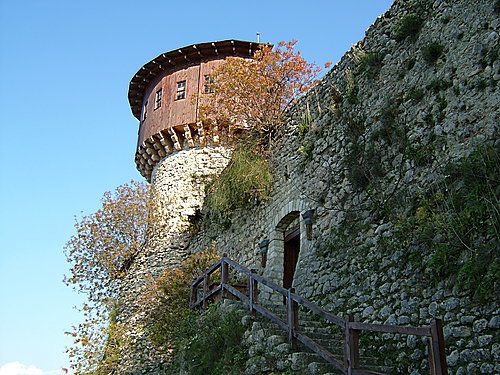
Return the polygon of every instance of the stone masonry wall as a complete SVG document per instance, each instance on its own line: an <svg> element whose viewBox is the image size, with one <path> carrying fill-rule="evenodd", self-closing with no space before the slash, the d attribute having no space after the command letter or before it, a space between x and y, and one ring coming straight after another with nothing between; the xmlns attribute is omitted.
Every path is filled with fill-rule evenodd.
<svg viewBox="0 0 500 375"><path fill-rule="evenodd" d="M450 180L447 165L463 162L480 147L500 150L500 140L498 136L500 94L498 87L500 63L498 59L499 35L499 3L486 0L422 0L402 1L395 4L369 28L364 39L352 47L316 88L310 91L292 110L286 129L274 146L270 163L274 180L272 196L268 201L230 214L231 224L228 229L217 228L199 233L192 241L188 251L197 252L215 238L219 251L281 283L283 264L283 232L291 221L299 217L301 229L301 248L294 283L298 293L317 302L331 312L341 315L352 313L361 321L393 324L426 325L434 316L443 319L450 372L455 374L500 373L499 308L495 297L480 302L458 287L456 278L448 277L436 283L430 263L434 256L427 246L411 238L412 232L404 233L401 224L414 219L416 207L425 195ZM417 337L380 336L367 343L364 350L374 350L396 366L397 373L426 373L426 348ZM423 21L420 32L413 37L396 40L399 21L409 14L418 15ZM301 214L310 209L315 210L312 241L306 238L304 221ZM263 239L270 239L267 267L261 268L258 244ZM496 247L497 255L492 261L498 262L498 238L485 237L480 240ZM437 234L432 241L439 242Z"/></svg>
<svg viewBox="0 0 500 375"><path fill-rule="evenodd" d="M146 310L140 302L147 290L148 283L161 275L164 270L177 266L185 258L190 238L189 231L189 217L195 214L197 209L201 208L205 194L205 186L208 180L219 173L226 165L230 157L230 150L223 147L207 147L183 150L172 154L160 161L153 171L152 186L157 193L160 202L157 214L160 219L155 222L143 251L136 257L124 280L119 303L118 321L124 323L128 329L127 336L131 340L131 345L122 356L120 374L165 373L162 369L167 359L167 352L161 353L155 350L147 338L144 325Z"/></svg>

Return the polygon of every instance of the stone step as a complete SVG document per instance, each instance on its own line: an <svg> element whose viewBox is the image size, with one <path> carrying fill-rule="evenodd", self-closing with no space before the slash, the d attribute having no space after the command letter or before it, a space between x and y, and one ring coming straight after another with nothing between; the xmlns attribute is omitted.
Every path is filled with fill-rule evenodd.
<svg viewBox="0 0 500 375"><path fill-rule="evenodd" d="M302 351L300 352L296 352L292 353L289 357L291 364L291 370L298 371L302 370L308 371L309 365L312 363L317 363L319 369L320 365L324 372L325 370L332 371L332 366L328 364L324 361L316 354L311 352L306 352Z"/></svg>
<svg viewBox="0 0 500 375"><path fill-rule="evenodd" d="M316 336L329 337L327 336L334 337L341 337L340 332L336 332L330 329L331 328L321 327L311 327L303 326L299 325L299 329L298 327L299 332L303 332L308 335L310 334Z"/></svg>
<svg viewBox="0 0 500 375"><path fill-rule="evenodd" d="M324 362L310 362L307 367L307 374L311 375L315 375L334 374L332 371L332 366Z"/></svg>

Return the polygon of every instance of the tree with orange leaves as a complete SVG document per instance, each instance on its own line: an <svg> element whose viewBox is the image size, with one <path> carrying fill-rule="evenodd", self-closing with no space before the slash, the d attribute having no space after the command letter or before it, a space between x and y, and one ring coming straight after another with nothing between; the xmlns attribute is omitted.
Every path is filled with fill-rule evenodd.
<svg viewBox="0 0 500 375"><path fill-rule="evenodd" d="M307 62L295 48L297 41L293 40L289 42L280 42L275 48L268 44L262 45L261 49L256 52L253 59L245 59L229 57L211 74L212 82L209 87L212 94L206 98L200 108L200 116L203 122L214 126L228 128L230 135L243 130L255 133L262 138L272 136L284 123L285 114L297 98L316 84L318 74L322 69L314 64Z"/></svg>

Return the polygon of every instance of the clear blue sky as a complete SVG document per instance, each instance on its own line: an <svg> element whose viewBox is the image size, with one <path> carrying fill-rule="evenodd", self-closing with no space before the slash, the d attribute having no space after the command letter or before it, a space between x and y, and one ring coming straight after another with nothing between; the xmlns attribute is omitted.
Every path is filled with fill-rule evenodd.
<svg viewBox="0 0 500 375"><path fill-rule="evenodd" d="M68 342L63 332L79 319L72 306L79 303L79 297L61 282L67 268L62 247L73 231L74 216L97 209L102 193L132 179L141 179L133 163L138 122L131 114L127 99L128 81L141 65L163 52L197 42L228 39L254 40L256 31L261 32L262 41L275 43L281 40L299 39L298 47L306 58L319 64L330 60L335 63L350 46L363 37L365 29L391 5L391 0L336 1L332 0L304 1L290 0L248 1L226 0L163 1L93 0L82 1L54 0L0 0L0 89L1 123L0 143L0 366L16 361L50 371L67 365L64 349Z"/></svg>

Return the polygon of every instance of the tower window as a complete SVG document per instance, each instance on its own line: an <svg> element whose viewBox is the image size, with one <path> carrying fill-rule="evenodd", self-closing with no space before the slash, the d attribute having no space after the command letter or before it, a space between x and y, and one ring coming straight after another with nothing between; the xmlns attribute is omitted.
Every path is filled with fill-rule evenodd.
<svg viewBox="0 0 500 375"><path fill-rule="evenodd" d="M143 106L143 114L142 119L143 121L146 120L147 116L147 111L148 101L146 101Z"/></svg>
<svg viewBox="0 0 500 375"><path fill-rule="evenodd" d="M155 100L155 109L157 109L161 107L162 101L162 89L158 89L160 90L156 91Z"/></svg>
<svg viewBox="0 0 500 375"><path fill-rule="evenodd" d="M204 75L205 82L204 83L204 93L214 93L214 86L213 88L214 81L213 77L212 77L209 75Z"/></svg>
<svg viewBox="0 0 500 375"><path fill-rule="evenodd" d="M185 99L186 95L186 80L181 81L177 82L176 100Z"/></svg>

